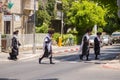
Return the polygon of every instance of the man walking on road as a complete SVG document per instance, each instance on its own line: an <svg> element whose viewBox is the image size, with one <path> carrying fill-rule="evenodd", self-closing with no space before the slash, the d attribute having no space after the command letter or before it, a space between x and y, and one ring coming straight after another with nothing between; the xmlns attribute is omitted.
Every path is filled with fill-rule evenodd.
<svg viewBox="0 0 120 80"><path fill-rule="evenodd" d="M17 60L17 56L19 55L19 46L21 45L19 41L17 36L18 36L19 31L17 30L13 32L13 34L11 46L12 48L11 47L11 52L8 54L10 55L9 59L13 60Z"/></svg>
<svg viewBox="0 0 120 80"><path fill-rule="evenodd" d="M99 60L98 55L100 55L100 44L101 42L100 37L101 33L99 32L98 31L97 35L94 40L94 49L95 57L96 61L98 58Z"/></svg>
<svg viewBox="0 0 120 80"><path fill-rule="evenodd" d="M54 34L54 30L48 30L48 33L44 40L43 47L44 53L42 57L40 58L39 59L39 64L41 64L41 60L45 57L48 57L50 60L50 64L54 64L52 61L52 35Z"/></svg>
<svg viewBox="0 0 120 80"><path fill-rule="evenodd" d="M82 54L80 55L79 56L81 60L83 60L83 56L86 56L86 60L88 60L89 54L89 36L91 33L91 29L87 29L86 32L87 33L83 36L81 46Z"/></svg>

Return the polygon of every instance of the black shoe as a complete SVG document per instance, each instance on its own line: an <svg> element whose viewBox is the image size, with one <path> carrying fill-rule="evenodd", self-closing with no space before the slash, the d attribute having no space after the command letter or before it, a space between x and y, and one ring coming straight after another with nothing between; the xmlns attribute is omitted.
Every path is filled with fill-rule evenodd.
<svg viewBox="0 0 120 80"><path fill-rule="evenodd" d="M54 64L56 63L50 62L50 64Z"/></svg>
<svg viewBox="0 0 120 80"><path fill-rule="evenodd" d="M39 58L39 64L41 64L41 58Z"/></svg>
<svg viewBox="0 0 120 80"><path fill-rule="evenodd" d="M15 57L13 57L13 60L16 61L18 59L15 55Z"/></svg>
<svg viewBox="0 0 120 80"><path fill-rule="evenodd" d="M15 61L17 61L17 59L12 59Z"/></svg>
<svg viewBox="0 0 120 80"><path fill-rule="evenodd" d="M86 61L89 61L89 58L86 58Z"/></svg>
<svg viewBox="0 0 120 80"><path fill-rule="evenodd" d="M8 58L9 60L13 60L13 58L9 57Z"/></svg>
<svg viewBox="0 0 120 80"><path fill-rule="evenodd" d="M80 60L83 60L82 56L80 54L79 56Z"/></svg>
<svg viewBox="0 0 120 80"><path fill-rule="evenodd" d="M18 59L16 56L14 59Z"/></svg>
<svg viewBox="0 0 120 80"><path fill-rule="evenodd" d="M19 58L15 57L8 57L9 60L15 60L15 61Z"/></svg>

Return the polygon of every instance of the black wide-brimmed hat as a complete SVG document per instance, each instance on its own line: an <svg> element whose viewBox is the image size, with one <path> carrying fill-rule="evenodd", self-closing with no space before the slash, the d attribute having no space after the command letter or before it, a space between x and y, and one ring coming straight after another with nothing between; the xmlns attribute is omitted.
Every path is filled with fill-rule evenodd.
<svg viewBox="0 0 120 80"><path fill-rule="evenodd" d="M102 33L101 32L97 32L97 35L101 35Z"/></svg>
<svg viewBox="0 0 120 80"><path fill-rule="evenodd" d="M18 34L19 30L17 30L12 33L14 34Z"/></svg>
<svg viewBox="0 0 120 80"><path fill-rule="evenodd" d="M50 34L54 34L54 29L49 29L48 32Z"/></svg>

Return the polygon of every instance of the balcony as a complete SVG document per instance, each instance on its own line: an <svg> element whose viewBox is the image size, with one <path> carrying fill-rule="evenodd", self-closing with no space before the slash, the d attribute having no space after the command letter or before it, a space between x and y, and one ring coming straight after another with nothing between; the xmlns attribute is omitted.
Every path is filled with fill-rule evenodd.
<svg viewBox="0 0 120 80"><path fill-rule="evenodd" d="M26 10L34 10L34 0L24 0L23 5L24 6L23 9ZM36 10L38 10L38 0L36 0Z"/></svg>

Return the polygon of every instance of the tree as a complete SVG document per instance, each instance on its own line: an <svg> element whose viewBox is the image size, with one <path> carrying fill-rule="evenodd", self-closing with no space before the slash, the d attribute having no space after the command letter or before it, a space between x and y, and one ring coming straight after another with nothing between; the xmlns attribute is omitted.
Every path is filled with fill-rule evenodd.
<svg viewBox="0 0 120 80"><path fill-rule="evenodd" d="M37 25L40 26L44 24L42 23L46 23L49 24L49 23L51 19L50 15L44 10L38 10L37 13Z"/></svg>
<svg viewBox="0 0 120 80"><path fill-rule="evenodd" d="M67 14L69 22L68 23L69 25L73 24L71 25L75 25L76 28L79 33L79 34L83 35L84 31L85 33L86 28L94 28L92 27L96 24L99 26L105 26L106 23L104 19L106 11L107 10L104 10L100 5L99 7L96 3L92 2L88 1L90 2L86 1L79 1L75 2L72 2L72 7L71 5L70 9Z"/></svg>
<svg viewBox="0 0 120 80"><path fill-rule="evenodd" d="M47 32L46 29L47 30L51 21L51 17L55 16L54 15L54 8L55 0L51 0L45 1L46 0L42 1L40 0L39 3L39 8L37 12L37 21L36 19L37 23L36 31L41 33L42 31L43 33ZM44 29L45 29L46 30L44 30Z"/></svg>
<svg viewBox="0 0 120 80"><path fill-rule="evenodd" d="M48 24L42 23L44 24L40 27L36 27L36 32L39 33L47 33L48 31Z"/></svg>
<svg viewBox="0 0 120 80"><path fill-rule="evenodd" d="M51 17L54 18L55 16L54 10L55 4L55 0L48 0L47 4L46 5L46 10Z"/></svg>
<svg viewBox="0 0 120 80"><path fill-rule="evenodd" d="M72 2L76 1L74 0L62 0L62 5L63 3L62 8L63 6L64 19L64 26L66 29L70 28L72 29L76 26L70 22L68 17L67 14L69 11L72 5Z"/></svg>
<svg viewBox="0 0 120 80"><path fill-rule="evenodd" d="M97 5L99 5L106 9L107 11L105 19L107 23L107 25L103 28L105 32L109 33L110 34L115 31L118 30L120 30L120 22L119 24L120 20L118 17L117 13L118 11L117 0L91 0L89 1L93 1L97 3L99 4Z"/></svg>

